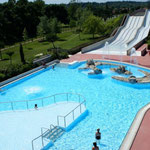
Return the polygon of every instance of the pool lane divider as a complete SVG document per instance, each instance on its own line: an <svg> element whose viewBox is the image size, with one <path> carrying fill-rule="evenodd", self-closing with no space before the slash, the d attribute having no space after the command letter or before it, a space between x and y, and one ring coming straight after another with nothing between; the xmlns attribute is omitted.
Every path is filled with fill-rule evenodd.
<svg viewBox="0 0 150 150"><path fill-rule="evenodd" d="M65 128L61 127L63 128L65 132L69 132L70 131L79 123L83 120L89 115L89 111L87 109L78 117L70 124ZM51 140L47 145L42 148L41 150L47 150L51 147L55 145L54 144Z"/></svg>

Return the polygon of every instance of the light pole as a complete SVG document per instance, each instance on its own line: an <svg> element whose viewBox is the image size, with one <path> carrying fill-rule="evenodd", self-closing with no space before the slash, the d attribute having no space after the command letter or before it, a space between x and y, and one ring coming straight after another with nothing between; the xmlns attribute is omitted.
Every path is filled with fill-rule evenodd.
<svg viewBox="0 0 150 150"><path fill-rule="evenodd" d="M122 48L120 44L120 62L122 62Z"/></svg>
<svg viewBox="0 0 150 150"><path fill-rule="evenodd" d="M109 44L106 40L105 46L107 51L108 57L109 59L109 51L108 47L110 46L108 46Z"/></svg>
<svg viewBox="0 0 150 150"><path fill-rule="evenodd" d="M131 49L130 56L130 63L132 63L132 56L135 52L136 54L136 49L134 47Z"/></svg>

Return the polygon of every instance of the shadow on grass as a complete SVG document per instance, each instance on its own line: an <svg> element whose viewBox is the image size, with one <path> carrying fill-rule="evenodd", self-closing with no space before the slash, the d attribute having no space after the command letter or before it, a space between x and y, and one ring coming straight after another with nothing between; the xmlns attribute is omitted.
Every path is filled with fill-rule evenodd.
<svg viewBox="0 0 150 150"><path fill-rule="evenodd" d="M0 61L5 61L9 60L9 58L4 58Z"/></svg>
<svg viewBox="0 0 150 150"><path fill-rule="evenodd" d="M43 43L41 44L43 45L49 45L50 42L45 42Z"/></svg>
<svg viewBox="0 0 150 150"><path fill-rule="evenodd" d="M90 40L96 40L100 38L101 37L93 37L95 38L92 37L87 38Z"/></svg>
<svg viewBox="0 0 150 150"><path fill-rule="evenodd" d="M61 39L56 40L59 41L68 41L65 39L59 38Z"/></svg>
<svg viewBox="0 0 150 150"><path fill-rule="evenodd" d="M33 48L29 48L31 47L27 48L29 50L33 50Z"/></svg>

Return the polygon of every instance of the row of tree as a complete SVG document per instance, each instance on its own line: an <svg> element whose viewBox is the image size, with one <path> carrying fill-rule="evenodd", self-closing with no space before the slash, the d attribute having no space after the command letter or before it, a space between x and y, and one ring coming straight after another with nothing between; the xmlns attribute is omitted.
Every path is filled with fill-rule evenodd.
<svg viewBox="0 0 150 150"><path fill-rule="evenodd" d="M134 11L134 10L142 7L146 7L147 3L145 2L117 2L99 3L101 4L95 3L73 3L66 5L48 5L42 0L35 0L34 2L30 2L27 0L8 0L8 2L1 4L0 5L0 48L7 44L8 45L12 44L16 42L21 41L25 38L24 37L28 38L32 38L37 36L39 32L37 27L39 24L41 20L39 19L42 17L47 17L48 20L52 20L54 18L53 22L56 22L56 18L58 20L59 24L59 26L63 24L69 24L71 27L76 26L78 27L78 31L80 34L81 29L81 25L85 19L89 12L98 17L100 17L106 20L119 14L126 13ZM87 10L85 11L84 11L84 15L80 15L82 14L85 9Z"/></svg>

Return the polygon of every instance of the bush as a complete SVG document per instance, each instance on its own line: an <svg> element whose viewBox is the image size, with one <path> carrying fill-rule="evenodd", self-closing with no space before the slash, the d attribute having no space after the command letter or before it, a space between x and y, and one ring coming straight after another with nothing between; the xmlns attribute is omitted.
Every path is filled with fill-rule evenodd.
<svg viewBox="0 0 150 150"><path fill-rule="evenodd" d="M68 52L67 51L59 53L59 59L64 59L68 58Z"/></svg>
<svg viewBox="0 0 150 150"><path fill-rule="evenodd" d="M0 81L3 81L7 79L15 76L25 72L38 66L36 65L35 65L32 63L27 63L23 65L21 64L13 64L7 67L7 69L1 69L0 72Z"/></svg>
<svg viewBox="0 0 150 150"><path fill-rule="evenodd" d="M5 74L1 73L0 74L0 82L4 80L5 78Z"/></svg>
<svg viewBox="0 0 150 150"><path fill-rule="evenodd" d="M105 23L105 33L106 35L110 35L115 29L115 28L119 27L122 21L124 16L122 15L119 16L115 18L112 18L108 19Z"/></svg>
<svg viewBox="0 0 150 150"><path fill-rule="evenodd" d="M67 50L65 50L60 48L58 49L51 49L52 52L51 53L52 56L51 57L52 60L59 59L63 59L68 58L68 54Z"/></svg>

